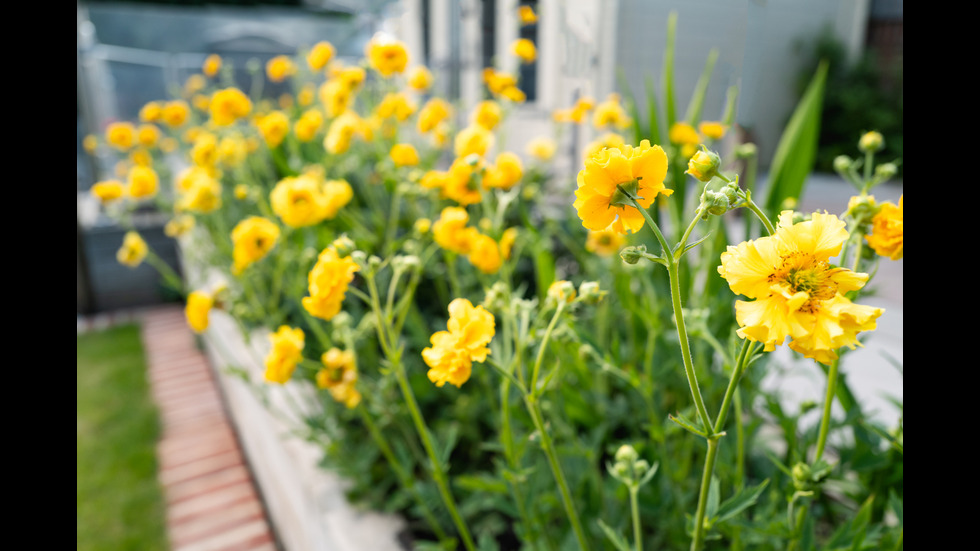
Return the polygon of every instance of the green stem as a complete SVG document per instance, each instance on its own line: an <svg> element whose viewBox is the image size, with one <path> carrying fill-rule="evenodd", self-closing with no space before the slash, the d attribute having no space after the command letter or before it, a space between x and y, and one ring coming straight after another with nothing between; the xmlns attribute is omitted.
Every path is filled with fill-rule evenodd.
<svg viewBox="0 0 980 551"><path fill-rule="evenodd" d="M745 201L746 205L756 216L763 224L770 235L775 234L775 229L768 217L763 212L753 200L752 202L751 196L747 193Z"/></svg>
<svg viewBox="0 0 980 551"><path fill-rule="evenodd" d="M681 303L678 268L676 261L672 260L668 267L669 278L674 316L686 374L694 402L706 433L712 430L712 423L702 398L693 364L683 313L683 307Z"/></svg>
<svg viewBox="0 0 980 551"><path fill-rule="evenodd" d="M816 452L815 461L819 461L824 453L830 425L832 404L836 390L839 367L839 358L831 363L828 373L827 388L823 412L818 437Z"/></svg>
<svg viewBox="0 0 980 551"><path fill-rule="evenodd" d="M542 341L532 372L529 389L532 394L536 394L537 390L537 385L540 369L547 346L555 326L563 310L565 304L564 300L559 299L555 313L549 323Z"/></svg>
<svg viewBox="0 0 980 551"><path fill-rule="evenodd" d="M707 503L711 477L716 459L719 442L717 436L707 439L708 449L705 464L697 509L695 519L694 533L690 549L693 551L699 551L703 547L705 535L704 524Z"/></svg>
<svg viewBox="0 0 980 551"><path fill-rule="evenodd" d="M476 548L465 522L459 512L449 486L445 471L433 445L432 438L412 390L403 364L400 359L401 351L394 348L394 336L388 334L390 327L383 314L377 290L374 274L369 273L366 278L368 283L372 309L375 313L379 340L394 373L413 420L415 427L429 460L432 474L444 503L447 508L467 550L475 551Z"/></svg>
<svg viewBox="0 0 980 551"><path fill-rule="evenodd" d="M590 550L589 544L575 508L568 485L559 462L556 451L546 428L536 400L532 394L525 394L524 399L537 431L540 437L542 448L546 455L554 477L559 488L565 510L582 551Z"/></svg>
<svg viewBox="0 0 980 551"><path fill-rule="evenodd" d="M422 514L439 540L443 541L447 539L447 535L414 484L414 479L408 471L397 458L384 436L362 402L357 409L365 425L368 429L372 437L405 489L413 495L418 503Z"/></svg>
<svg viewBox="0 0 980 551"><path fill-rule="evenodd" d="M642 551L642 533L639 510L638 499L638 494L639 488L631 485L629 488L631 509L634 535L634 547L635 551Z"/></svg>

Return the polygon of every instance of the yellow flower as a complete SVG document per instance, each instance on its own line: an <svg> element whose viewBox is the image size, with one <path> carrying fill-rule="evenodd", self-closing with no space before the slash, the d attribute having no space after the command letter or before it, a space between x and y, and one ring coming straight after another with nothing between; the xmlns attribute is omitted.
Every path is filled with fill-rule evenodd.
<svg viewBox="0 0 980 551"><path fill-rule="evenodd" d="M235 198L239 200L243 200L247 198L249 194L249 189L247 185L243 184L237 184L233 190L233 194Z"/></svg>
<svg viewBox="0 0 980 551"><path fill-rule="evenodd" d="M513 54L520 58L523 63L527 64L532 63L536 60L537 54L536 48L534 42L525 38L521 38L514 41L511 46L511 50Z"/></svg>
<svg viewBox="0 0 980 551"><path fill-rule="evenodd" d="M176 205L177 212L189 211L200 213L208 213L218 209L222 205L221 184L217 179L212 177L205 171L197 171L187 184L187 189L181 193Z"/></svg>
<svg viewBox="0 0 980 551"><path fill-rule="evenodd" d="M323 123L323 114L317 109L309 109L303 113L295 125L294 131L298 140L302 142L307 142L311 141L319 130Z"/></svg>
<svg viewBox="0 0 980 551"><path fill-rule="evenodd" d="M214 304L214 300L211 295L202 291L195 290L188 295L187 302L185 308L185 316L191 329L197 333L202 333L208 328L209 322L209 314Z"/></svg>
<svg viewBox="0 0 980 551"><path fill-rule="evenodd" d="M471 154L475 154L483 157L494 142L494 138L493 134L483 127L478 125L471 125L459 131L454 142L454 152L457 157L465 157Z"/></svg>
<svg viewBox="0 0 980 551"><path fill-rule="evenodd" d="M272 57L266 64L266 73L271 82L281 82L296 72L296 68L291 59L283 55Z"/></svg>
<svg viewBox="0 0 980 551"><path fill-rule="evenodd" d="M618 191L617 186L631 188L641 207L648 208L659 193L668 196L674 191L665 188L663 182L667 172L667 156L660 146L651 146L648 140L643 140L639 146L624 145L617 148L606 148L596 153L586 160L584 169L579 172L577 178L578 184L574 206L585 228L595 231L605 230L612 224L616 233L637 232L644 224L644 216Z"/></svg>
<svg viewBox="0 0 980 551"><path fill-rule="evenodd" d="M152 166L153 160L151 153L147 149L139 148L132 151L129 156L130 161L135 165L150 167Z"/></svg>
<svg viewBox="0 0 980 551"><path fill-rule="evenodd" d="M95 135L89 134L84 137L83 142L83 147L87 153L91 154L95 152L98 146L98 139Z"/></svg>
<svg viewBox="0 0 980 551"><path fill-rule="evenodd" d="M422 350L422 357L430 369L427 374L430 380L440 388L447 382L459 387L470 378L472 361L483 362L490 353L489 344L495 333L495 320L493 315L481 306L474 307L468 299L458 298L451 302L448 308L450 316L447 326L448 331L440 331L432 335L430 341L432 346Z"/></svg>
<svg viewBox="0 0 980 551"><path fill-rule="evenodd" d="M302 351L305 345L305 335L302 329L281 325L275 333L269 335L272 343L272 348L265 360L266 369L265 374L265 381L270 382L284 384L291 378L296 366L302 359Z"/></svg>
<svg viewBox="0 0 980 551"><path fill-rule="evenodd" d="M573 284L566 280L555 280L549 287L547 293L548 298L556 302L561 302L570 303L574 301L577 293Z"/></svg>
<svg viewBox="0 0 980 551"><path fill-rule="evenodd" d="M359 268L356 262L349 256L341 257L332 245L321 252L316 263L308 276L309 291L310 296L302 298L303 307L312 315L325 320L330 320L340 312L348 288Z"/></svg>
<svg viewBox="0 0 980 551"><path fill-rule="evenodd" d="M216 136L208 132L200 132L195 137L190 154L192 160L195 165L201 167L213 167L216 163L218 159L218 145Z"/></svg>
<svg viewBox="0 0 980 551"><path fill-rule="evenodd" d="M184 91L187 96L189 96L203 89L206 85L206 81L203 75L195 74L189 77L185 83Z"/></svg>
<svg viewBox="0 0 980 551"><path fill-rule="evenodd" d="M526 95L521 89L516 86L512 86L506 88L501 91L500 96L505 98L515 103L523 103L526 99Z"/></svg>
<svg viewBox="0 0 980 551"><path fill-rule="evenodd" d="M423 107L420 111L417 126L419 132L423 134L427 133L435 129L438 124L449 118L451 111L450 105L444 100L440 98L431 98Z"/></svg>
<svg viewBox="0 0 980 551"><path fill-rule="evenodd" d="M593 156L604 148L617 148L625 145L625 140L621 135L610 132L606 132L595 140L586 145L583 152L583 162Z"/></svg>
<svg viewBox="0 0 980 551"><path fill-rule="evenodd" d="M270 200L273 210L287 226L298 228L316 224L326 219L328 200L319 181L312 177L304 175L294 177L288 177L279 181L270 194Z"/></svg>
<svg viewBox="0 0 980 551"><path fill-rule="evenodd" d="M415 112L416 107L405 93L400 92L398 93L390 93L385 96L375 109L375 114L382 119L390 118L394 118L401 122L410 117Z"/></svg>
<svg viewBox="0 0 980 551"><path fill-rule="evenodd" d="M316 71L322 70L333 58L335 54L335 49L331 43L326 41L322 41L313 46L306 59L311 70Z"/></svg>
<svg viewBox="0 0 980 551"><path fill-rule="evenodd" d="M496 71L492 68L485 68L483 72L483 78L488 87L493 94L498 95L502 94L507 88L517 87L517 77L511 74Z"/></svg>
<svg viewBox="0 0 980 551"><path fill-rule="evenodd" d="M227 88L218 91L213 94L209 105L209 109L212 121L219 126L227 126L232 124L240 118L247 116L251 112L252 106L251 101L242 91L235 88Z"/></svg>
<svg viewBox="0 0 980 551"><path fill-rule="evenodd" d="M377 35L366 45L366 53L370 66L386 78L396 73L402 73L405 69L408 63L408 54L405 46L402 42Z"/></svg>
<svg viewBox="0 0 980 551"><path fill-rule="evenodd" d="M474 237L477 232L476 228L468 228L469 215L463 207L446 207L442 211L439 219L433 224L432 229L434 239L443 249L459 254L468 254Z"/></svg>
<svg viewBox="0 0 980 551"><path fill-rule="evenodd" d="M315 98L316 86L312 83L305 83L297 94L297 103L303 107L307 107L311 105Z"/></svg>
<svg viewBox="0 0 980 551"><path fill-rule="evenodd" d="M353 190L348 182L344 180L327 180L322 184L324 193L327 198L327 205L325 211L325 215L326 219L333 219L339 211L351 201L353 197Z"/></svg>
<svg viewBox="0 0 980 551"><path fill-rule="evenodd" d="M482 197L481 191L475 181L474 175L483 169L483 164L477 155L465 158L458 158L454 161L442 183L441 196L453 200L463 206L479 202Z"/></svg>
<svg viewBox="0 0 980 551"><path fill-rule="evenodd" d="M495 164L487 168L483 179L483 186L486 188L497 188L507 190L519 183L523 175L523 166L519 157L515 154L511 152L504 152L496 157Z"/></svg>
<svg viewBox="0 0 980 551"><path fill-rule="evenodd" d="M155 122L160 119L162 112L162 105L156 101L150 101L141 108L139 115L140 120L144 122Z"/></svg>
<svg viewBox="0 0 980 551"><path fill-rule="evenodd" d="M432 73L425 66L419 66L414 68L409 72L408 79L408 85L413 89L420 92L426 91L431 87L433 79Z"/></svg>
<svg viewBox="0 0 980 551"><path fill-rule="evenodd" d="M499 123L502 117L502 112L498 103L491 100L486 100L479 103L474 110L471 122L484 128L489 131L494 129Z"/></svg>
<svg viewBox="0 0 980 551"><path fill-rule="evenodd" d="M676 122L669 130L669 141L674 144L683 146L688 145L697 146L701 141L701 137L693 126L685 122Z"/></svg>
<svg viewBox="0 0 980 551"><path fill-rule="evenodd" d="M321 356L321 363L325 366L316 373L316 382L318 387L329 391L334 399L350 408L356 407L361 402L361 395L356 388L358 378L354 354L351 350L342 351L336 348L332 348Z"/></svg>
<svg viewBox="0 0 980 551"><path fill-rule="evenodd" d="M171 137L164 137L160 142L159 149L164 153L170 153L176 150L178 146L178 143L176 139Z"/></svg>
<svg viewBox="0 0 980 551"><path fill-rule="evenodd" d="M596 128L601 129L611 126L615 126L621 129L627 128L632 124L632 120L627 114L625 108L621 105L619 95L614 93L609 95L607 100L596 106L593 116L593 124Z"/></svg>
<svg viewBox="0 0 980 551"><path fill-rule="evenodd" d="M209 109L211 98L204 94L195 94L191 99L191 103L194 108L202 112L208 111Z"/></svg>
<svg viewBox="0 0 980 551"><path fill-rule="evenodd" d="M222 138L217 147L216 153L218 161L222 164L229 167L235 167L240 165L245 161L248 151L246 142L241 135L233 134Z"/></svg>
<svg viewBox="0 0 980 551"><path fill-rule="evenodd" d="M502 255L497 242L492 238L486 235L477 232L471 235L469 246L468 260L483 273L488 274L493 274L498 272L502 264Z"/></svg>
<svg viewBox="0 0 980 551"><path fill-rule="evenodd" d="M595 231L589 231L585 246L588 251L607 257L614 255L625 245L626 240L622 235L615 231L611 227L603 230Z"/></svg>
<svg viewBox="0 0 980 551"><path fill-rule="evenodd" d="M164 233L169 237L176 238L184 235L194 227L195 223L194 217L190 215L181 215L175 217L168 221L164 227Z"/></svg>
<svg viewBox="0 0 980 551"><path fill-rule="evenodd" d="M121 198L124 192L123 184L117 180L108 180L95 183L91 188L90 192L104 204L110 203Z"/></svg>
<svg viewBox="0 0 980 551"><path fill-rule="evenodd" d="M148 253L148 247L146 243L136 231L129 231L125 234L123 243L121 247L117 252L117 260L121 263L131 268L135 268L144 260Z"/></svg>
<svg viewBox="0 0 980 551"><path fill-rule="evenodd" d="M175 100L167 103L162 109L160 117L163 122L172 128L178 127L184 124L188 119L190 111L188 104L182 100Z"/></svg>
<svg viewBox="0 0 980 551"><path fill-rule="evenodd" d="M504 231L501 237L499 244L501 255L506 259L510 260L513 246L518 236L518 229L515 227L511 227Z"/></svg>
<svg viewBox="0 0 980 551"><path fill-rule="evenodd" d="M142 145L146 147L151 147L157 144L160 137L160 132L158 128L150 124L144 124L139 126L137 133L137 141Z"/></svg>
<svg viewBox="0 0 980 551"><path fill-rule="evenodd" d="M860 289L867 281L869 275L831 266L829 260L838 254L848 236L845 223L833 215L814 213L810 221L792 224L792 211L783 211L775 235L731 246L722 255L718 272L728 281L731 291L755 300L736 302L736 318L740 328L737 333L740 337L763 343L768 352L789 337L791 349L826 365L838 357L836 350L843 346L853 348L860 345L856 337L858 332L876 329L875 321L884 310L855 304L844 296L847 292Z"/></svg>
<svg viewBox="0 0 980 551"><path fill-rule="evenodd" d="M700 133L704 135L704 136L713 140L717 140L722 138L727 130L727 126L719 122L706 121L700 123L698 129Z"/></svg>
<svg viewBox="0 0 980 551"><path fill-rule="evenodd" d="M289 131L289 118L281 111L272 111L272 112L260 118L257 122L258 128L269 148L275 148L279 146Z"/></svg>
<svg viewBox="0 0 980 551"><path fill-rule="evenodd" d="M155 171L151 167L137 165L132 167L129 171L128 178L128 195L135 199L142 199L152 197L157 193L159 180Z"/></svg>
<svg viewBox="0 0 980 551"><path fill-rule="evenodd" d="M357 90L363 83L366 77L366 71L361 67L355 66L353 67L343 67L339 69L335 77L340 82L351 91Z"/></svg>
<svg viewBox="0 0 980 551"><path fill-rule="evenodd" d="M238 223L232 231L233 251L233 262L232 271L234 275L239 275L244 269L265 257L277 243L280 233L279 227L273 221L257 216L251 216Z"/></svg>
<svg viewBox="0 0 980 551"><path fill-rule="evenodd" d="M220 56L216 54L210 54L205 60L202 67L202 72L209 77L214 77L220 69L222 65L222 60Z"/></svg>
<svg viewBox="0 0 980 551"><path fill-rule="evenodd" d="M323 83L319 89L319 95L321 103L323 104L326 112L329 117L337 117L349 109L354 99L354 92L342 81L338 79L332 79Z"/></svg>
<svg viewBox="0 0 980 551"><path fill-rule="evenodd" d="M877 254L895 260L903 259L903 224L904 214L903 201L904 195L902 195L897 206L889 202L881 204L879 211L872 220L873 227L872 234L865 236L868 243Z"/></svg>
<svg viewBox="0 0 980 551"><path fill-rule="evenodd" d="M353 137L359 132L362 122L358 116L351 111L346 111L331 122L324 140L324 147L330 153L334 155L346 152L350 147Z"/></svg>
<svg viewBox="0 0 980 551"><path fill-rule="evenodd" d="M136 130L133 124L126 122L116 122L108 125L106 129L106 139L107 143L119 150L125 151L131 148L135 145L136 137Z"/></svg>
<svg viewBox="0 0 980 551"><path fill-rule="evenodd" d="M419 157L415 148L411 144L401 143L393 146L390 152L390 156L396 167L413 166L417 165L419 162Z"/></svg>
<svg viewBox="0 0 980 551"><path fill-rule="evenodd" d="M413 225L413 230L417 233L421 235L422 234L428 233L431 228L432 222L427 218L418 218Z"/></svg>
<svg viewBox="0 0 980 551"><path fill-rule="evenodd" d="M528 5L521 5L518 10L518 16L520 21L522 25L529 25L533 24L537 22L538 18L534 11L532 7Z"/></svg>
<svg viewBox="0 0 980 551"><path fill-rule="evenodd" d="M546 137L540 137L531 140L526 147L526 153L531 156L541 161L549 161L554 155L557 149L557 145L554 140Z"/></svg>

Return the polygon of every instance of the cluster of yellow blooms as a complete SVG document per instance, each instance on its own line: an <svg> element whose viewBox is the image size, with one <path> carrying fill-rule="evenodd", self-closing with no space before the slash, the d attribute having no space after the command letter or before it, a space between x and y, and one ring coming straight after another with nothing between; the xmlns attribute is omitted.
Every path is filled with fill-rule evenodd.
<svg viewBox="0 0 980 551"><path fill-rule="evenodd" d="M868 243L877 254L895 260L903 259L903 220L904 216L903 197L902 195L897 206L889 202L883 203L872 221L873 225L873 233L865 237Z"/></svg>
<svg viewBox="0 0 980 551"><path fill-rule="evenodd" d="M469 216L466 210L460 207L445 207L442 212L439 219L432 225L433 239L445 250L462 255L466 255L468 260L482 272L486 274L493 274L498 272L504 259L508 259L517 236L517 228L510 228L504 231L498 243L491 237L481 233L477 228L468 226Z"/></svg>
<svg viewBox="0 0 980 551"><path fill-rule="evenodd" d="M315 265L308 275L310 296L303 298L302 305L311 315L329 321L339 313L349 285L353 281L354 275L359 269L357 263L349 256L340 256L337 246L331 245L321 252Z"/></svg>
<svg viewBox="0 0 980 551"><path fill-rule="evenodd" d="M325 366L318 371L315 378L318 388L328 390L333 398L349 408L357 407L361 400L361 394L356 387L358 376L354 354L349 350L342 351L336 348L331 348L321 356L321 363Z"/></svg>
<svg viewBox="0 0 980 551"><path fill-rule="evenodd" d="M310 226L335 217L340 209L353 199L353 190L347 182L342 180L324 180L311 173L306 173L295 177L288 177L279 181L273 189L270 195L271 206L276 215L287 225L294 228Z"/></svg>
<svg viewBox="0 0 980 551"><path fill-rule="evenodd" d="M303 359L302 352L305 345L305 333L300 329L283 325L278 328L277 332L270 335L272 347L265 360L266 369L265 374L265 381L282 384L289 381L297 365Z"/></svg>

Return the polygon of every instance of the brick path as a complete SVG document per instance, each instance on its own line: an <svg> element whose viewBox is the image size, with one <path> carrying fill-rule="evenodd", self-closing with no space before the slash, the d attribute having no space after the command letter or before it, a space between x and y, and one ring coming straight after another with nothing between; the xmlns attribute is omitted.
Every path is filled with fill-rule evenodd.
<svg viewBox="0 0 980 551"><path fill-rule="evenodd" d="M228 417L208 361L197 347L179 306L165 306L147 310L139 315L153 396L158 405L162 427L162 435L158 447L159 476L167 504L167 527L172 549L178 551L258 550L275 551L277 544L248 466L245 462L235 431Z"/></svg>

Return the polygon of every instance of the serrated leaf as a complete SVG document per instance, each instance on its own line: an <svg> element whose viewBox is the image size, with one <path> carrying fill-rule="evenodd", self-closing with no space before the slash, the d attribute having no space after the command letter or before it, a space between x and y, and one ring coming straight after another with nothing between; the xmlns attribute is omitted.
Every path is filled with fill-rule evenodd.
<svg viewBox="0 0 980 551"><path fill-rule="evenodd" d="M506 483L496 478L486 474L474 474L472 475L457 475L453 477L454 484L464 489L480 492L487 492L497 494L508 494L508 489Z"/></svg>
<svg viewBox="0 0 980 551"><path fill-rule="evenodd" d="M707 438L707 432L701 428L701 423L693 421L687 418L682 414L678 412L676 415L669 414L668 416L670 420L674 422L686 430L702 437Z"/></svg>
<svg viewBox="0 0 980 551"><path fill-rule="evenodd" d="M762 493L769 483L769 478L757 485L749 488L744 488L728 499L718 508L717 517L713 522L716 523L722 523L733 518L746 509L755 504Z"/></svg>
<svg viewBox="0 0 980 551"><path fill-rule="evenodd" d="M619 534L601 520L600 518L597 522L608 539L618 551L632 551L628 543L623 536Z"/></svg>

